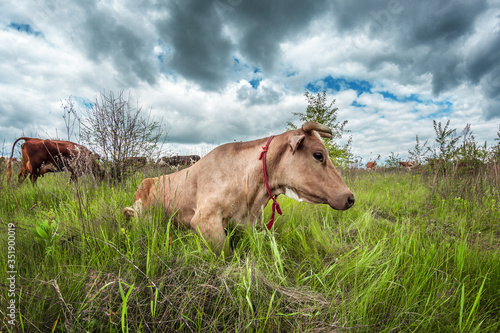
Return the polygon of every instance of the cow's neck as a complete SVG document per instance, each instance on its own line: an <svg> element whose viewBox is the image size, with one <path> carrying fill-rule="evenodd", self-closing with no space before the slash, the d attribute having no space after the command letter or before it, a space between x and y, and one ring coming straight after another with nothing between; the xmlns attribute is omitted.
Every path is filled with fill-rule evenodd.
<svg viewBox="0 0 500 333"><path fill-rule="evenodd" d="M272 196L276 195L283 194L285 185L283 182L284 180L279 169L279 165L283 155L289 147L288 140L284 140L283 134L273 138L268 148L266 160L267 177ZM260 161L260 166L257 171L260 172L260 188L266 201L270 199L265 186L262 161ZM261 146L265 145L267 141L267 138L262 141L264 142Z"/></svg>

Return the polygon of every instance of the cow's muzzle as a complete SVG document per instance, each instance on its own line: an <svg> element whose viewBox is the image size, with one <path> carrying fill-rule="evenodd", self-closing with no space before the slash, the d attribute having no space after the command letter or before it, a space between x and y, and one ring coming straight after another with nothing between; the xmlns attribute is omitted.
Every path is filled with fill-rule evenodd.
<svg viewBox="0 0 500 333"><path fill-rule="evenodd" d="M335 201L333 202L329 202L330 206L333 208L337 210L346 210L350 208L354 205L355 201L355 198L353 193L349 191L336 197Z"/></svg>
<svg viewBox="0 0 500 333"><path fill-rule="evenodd" d="M347 199L346 208L344 209L348 209L350 208L354 205L355 201L355 199L354 194L350 193L352 194L348 195Z"/></svg>

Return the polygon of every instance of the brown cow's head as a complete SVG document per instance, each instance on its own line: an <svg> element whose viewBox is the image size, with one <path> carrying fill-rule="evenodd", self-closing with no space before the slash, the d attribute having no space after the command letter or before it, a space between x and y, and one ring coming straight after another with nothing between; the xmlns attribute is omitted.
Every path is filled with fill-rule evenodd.
<svg viewBox="0 0 500 333"><path fill-rule="evenodd" d="M286 177L285 186L282 193L299 201L304 201L310 203L321 203L328 204L333 208L339 210L344 210L350 208L354 203L354 196L342 179L329 157L328 152L320 137L324 137L331 138L332 131L327 127L317 123L310 122L303 125L301 129L287 132L285 134L288 140L288 150L284 153L280 165L285 169L279 171Z"/></svg>
<svg viewBox="0 0 500 333"><path fill-rule="evenodd" d="M103 181L105 176L105 173L101 168L99 163L101 158L99 154L95 153L89 151L89 154L88 159L90 162L90 172L94 175L95 179L99 181Z"/></svg>
<svg viewBox="0 0 500 333"><path fill-rule="evenodd" d="M105 175L99 164L101 158L99 154L94 153L87 148L83 146L71 143L72 145L69 150L69 159L66 163L80 175L88 174L90 173L94 176L97 181L103 181Z"/></svg>

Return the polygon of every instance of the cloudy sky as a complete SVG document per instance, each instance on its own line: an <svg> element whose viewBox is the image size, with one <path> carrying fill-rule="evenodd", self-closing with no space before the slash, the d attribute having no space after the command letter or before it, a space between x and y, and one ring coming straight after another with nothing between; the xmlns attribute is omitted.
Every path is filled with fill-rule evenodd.
<svg viewBox="0 0 500 333"><path fill-rule="evenodd" d="M71 96L81 110L103 90L130 92L144 108L166 124L170 151L182 154L205 154L217 145L232 141L249 140L283 132L288 121L300 122L291 113L306 111L305 89L316 92L326 89L330 101L335 98L339 120L347 120L353 139L353 152L366 162L380 154L383 160L392 152L405 156L415 146L415 134L423 141L434 138L432 119L445 123L449 119L458 132L469 122L478 141L493 143L500 124L500 0L426 0L316 1L294 0L185 0L171 1L149 0L81 1L64 0L8 1L0 2L0 139L6 152L16 138L23 135L67 139L61 102Z"/></svg>

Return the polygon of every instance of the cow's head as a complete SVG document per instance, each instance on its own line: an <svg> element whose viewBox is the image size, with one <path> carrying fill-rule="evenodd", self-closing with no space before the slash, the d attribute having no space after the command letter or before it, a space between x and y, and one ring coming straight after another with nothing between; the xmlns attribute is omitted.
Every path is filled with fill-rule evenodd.
<svg viewBox="0 0 500 333"><path fill-rule="evenodd" d="M342 179L329 157L328 152L320 137L332 138L332 131L327 126L312 122L303 124L302 128L284 133L285 137L288 141L288 146L279 165L284 168L280 171L285 178L285 186L282 190L285 195L300 201L304 201L310 203L319 203L328 204L333 208L339 210L344 210L350 208L354 203L354 196Z"/></svg>
<svg viewBox="0 0 500 333"><path fill-rule="evenodd" d="M100 181L104 180L105 173L100 166L100 155L91 151L86 147L74 144L75 145L70 148L71 160L70 166L79 172L78 173L82 175L85 174L92 173L96 180Z"/></svg>

